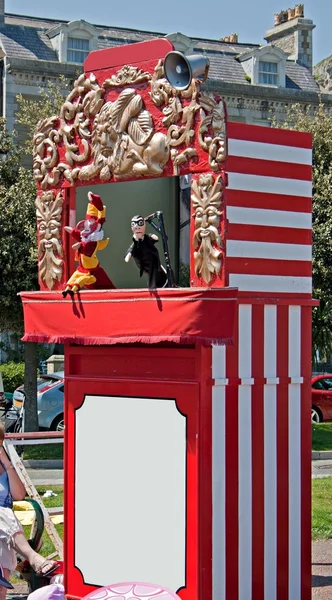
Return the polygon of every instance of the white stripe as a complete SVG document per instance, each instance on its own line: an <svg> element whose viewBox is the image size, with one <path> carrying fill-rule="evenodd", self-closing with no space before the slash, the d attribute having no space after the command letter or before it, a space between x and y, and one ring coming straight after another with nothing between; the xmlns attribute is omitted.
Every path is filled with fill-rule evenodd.
<svg viewBox="0 0 332 600"><path fill-rule="evenodd" d="M312 194L312 182L301 179L291 179L275 177L237 173L228 172L228 189L242 191L277 194L311 198Z"/></svg>
<svg viewBox="0 0 332 600"><path fill-rule="evenodd" d="M212 379L226 379L226 345L213 345L212 356Z"/></svg>
<svg viewBox="0 0 332 600"><path fill-rule="evenodd" d="M251 350L252 328L252 305L239 305L239 337L238 360L238 377L249 379L252 377L251 368Z"/></svg>
<svg viewBox="0 0 332 600"><path fill-rule="evenodd" d="M240 291L256 291L269 292L292 293L311 293L312 289L312 279L309 277L296 277L260 275L236 274L229 274L229 287L238 287Z"/></svg>
<svg viewBox="0 0 332 600"><path fill-rule="evenodd" d="M252 208L229 206L227 209L227 218L230 223L238 224L255 225L277 227L283 227L299 229L311 229L312 225L312 218L311 213L307 213L256 208Z"/></svg>
<svg viewBox="0 0 332 600"><path fill-rule="evenodd" d="M301 384L291 384L288 386L289 394L288 416L289 428L288 438L289 450L289 591L288 598L292 600L301 600ZM292 345L288 350L292 353Z"/></svg>
<svg viewBox="0 0 332 600"><path fill-rule="evenodd" d="M264 598L267 600L275 600L277 587L277 461L276 420L276 385L265 385L264 388Z"/></svg>
<svg viewBox="0 0 332 600"><path fill-rule="evenodd" d="M235 240L226 240L226 256L231 257L261 258L265 259L284 260L312 261L312 252L311 245L276 243L262 242Z"/></svg>
<svg viewBox="0 0 332 600"><path fill-rule="evenodd" d="M264 378L276 378L277 368L277 309L276 305L265 305L264 308Z"/></svg>
<svg viewBox="0 0 332 600"><path fill-rule="evenodd" d="M265 160L307 165L312 166L312 150L310 149L288 146L266 143L228 138L228 150L229 156L237 156L241 157Z"/></svg>
<svg viewBox="0 0 332 600"><path fill-rule="evenodd" d="M225 458L225 436L226 432L225 421L225 398L226 390L224 386L213 386L212 391L212 513L213 517L212 534L212 574L213 600L218 600L226 598L226 519L225 496L226 471ZM220 347L213 346L212 351L212 357L214 357L215 350Z"/></svg>
<svg viewBox="0 0 332 600"><path fill-rule="evenodd" d="M296 378L301 377L301 310L301 306L289 306L289 322L288 333L289 355L288 359L289 363L289 377Z"/></svg>
<svg viewBox="0 0 332 600"><path fill-rule="evenodd" d="M238 419L239 461L239 569L239 600L251 600L252 596L252 467L251 406L251 386L239 386Z"/></svg>

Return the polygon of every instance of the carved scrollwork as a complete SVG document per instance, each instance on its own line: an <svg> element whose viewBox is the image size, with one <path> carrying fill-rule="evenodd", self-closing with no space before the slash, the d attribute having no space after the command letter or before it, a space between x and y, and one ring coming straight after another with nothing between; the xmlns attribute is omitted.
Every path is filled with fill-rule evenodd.
<svg viewBox="0 0 332 600"><path fill-rule="evenodd" d="M92 134L91 130L94 118L99 112L104 103L103 97L105 93L105 89L99 86L93 73L87 79L83 73L74 83L74 88L67 98L60 111L60 132L66 149L65 158L68 164L72 166L76 163L81 163L86 162L90 155L90 139ZM76 142L78 137L80 140L80 145Z"/></svg>
<svg viewBox="0 0 332 600"><path fill-rule="evenodd" d="M198 141L202 149L208 153L211 169L217 171L226 155L226 139L224 105L222 101L206 95L200 99L200 83L194 79L189 88L183 92L173 88L164 76L163 61L159 60L152 75L131 65L125 65L100 86L92 73L88 78L83 74L74 82L74 86L61 108L59 117L54 116L38 123L33 141L34 174L42 190L57 186L62 176L74 185L76 180L88 181L98 177L103 181L135 177L160 176L170 158L173 164L173 174L178 175L183 165L197 156L195 145L195 133L197 129L197 116L200 112L201 121L198 131ZM149 86L151 102L159 109L164 132L157 130L151 114L145 105L140 88L129 87L137 84ZM111 99L105 102L105 95L108 89L114 90Z"/></svg>
<svg viewBox="0 0 332 600"><path fill-rule="evenodd" d="M103 88L107 89L109 87L121 87L127 85L132 85L148 81L150 81L151 77L150 73L144 71L133 66L128 65L124 65L122 69L115 74L109 79L106 80L103 85Z"/></svg>
<svg viewBox="0 0 332 600"><path fill-rule="evenodd" d="M198 135L200 145L203 150L209 153L209 163L213 171L219 170L221 164L225 159L227 154L226 139L226 130L225 107L223 100L212 96L204 95L200 97L200 116L201 118Z"/></svg>
<svg viewBox="0 0 332 600"><path fill-rule="evenodd" d="M61 230L62 212L64 199L61 192L56 195L52 191L48 191L37 197L35 202L36 210L38 233L38 253L39 277L42 283L44 283L49 290L53 289L56 283L61 281L63 272L63 250L61 242Z"/></svg>
<svg viewBox="0 0 332 600"><path fill-rule="evenodd" d="M89 180L99 175L104 182L110 180L112 175L118 179L134 176L161 175L169 159L169 147L166 136L160 132L155 132L151 114L146 110L142 99L135 89L127 88L121 92L116 100L105 104L95 120L94 132L92 138L92 147L93 163L81 169L79 175L80 180Z"/></svg>
<svg viewBox="0 0 332 600"><path fill-rule="evenodd" d="M191 187L191 198L194 211L195 229L193 240L194 252L195 274L209 284L214 276L219 274L221 269L221 240L220 231L221 213L220 209L222 202L222 191L223 183L220 176L215 177L213 174L202 174L197 181L193 179Z"/></svg>

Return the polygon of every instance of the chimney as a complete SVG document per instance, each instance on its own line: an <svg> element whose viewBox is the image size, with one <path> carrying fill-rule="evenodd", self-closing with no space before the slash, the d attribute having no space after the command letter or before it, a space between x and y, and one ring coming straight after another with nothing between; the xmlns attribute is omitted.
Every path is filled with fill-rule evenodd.
<svg viewBox="0 0 332 600"><path fill-rule="evenodd" d="M288 58L307 68L312 72L312 31L315 27L313 21L304 17L304 4L297 4L294 8L290 8L274 15L274 27L266 32L265 39L270 44L277 46L283 50L288 54Z"/></svg>
<svg viewBox="0 0 332 600"><path fill-rule="evenodd" d="M237 33L233 33L228 36L223 37L225 38L220 38L220 40L218 41L230 43L234 43L237 44L238 42L238 35Z"/></svg>
<svg viewBox="0 0 332 600"><path fill-rule="evenodd" d="M0 0L0 27L3 27L4 23L4 19L5 13L4 15L5 7L5 0Z"/></svg>

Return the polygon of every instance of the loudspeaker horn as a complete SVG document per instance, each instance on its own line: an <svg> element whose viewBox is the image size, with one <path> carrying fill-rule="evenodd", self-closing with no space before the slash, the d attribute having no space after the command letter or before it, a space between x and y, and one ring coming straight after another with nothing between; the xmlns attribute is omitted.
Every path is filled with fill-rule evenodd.
<svg viewBox="0 0 332 600"><path fill-rule="evenodd" d="M210 64L208 58L202 55L198 54L187 56L177 51L171 51L166 56L164 60L164 74L170 84L177 90L184 90L189 87L193 78L198 78L204 82L207 77Z"/></svg>

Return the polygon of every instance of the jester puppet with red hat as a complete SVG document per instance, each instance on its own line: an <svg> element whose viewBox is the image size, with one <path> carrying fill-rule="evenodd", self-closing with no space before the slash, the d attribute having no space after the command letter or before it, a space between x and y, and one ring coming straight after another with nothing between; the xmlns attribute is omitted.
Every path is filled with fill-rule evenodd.
<svg viewBox="0 0 332 600"><path fill-rule="evenodd" d="M89 201L85 220L78 222L75 228L65 226L65 230L72 236L75 241L72 247L76 252L75 258L79 265L68 281L65 289L62 293L64 299L68 294L73 296L75 292L79 292L82 288L95 289L114 289L114 285L100 265L97 256L97 251L105 249L109 242L109 238L104 239L104 233L101 227L105 221L106 209L102 202L100 196L89 191L88 196Z"/></svg>

